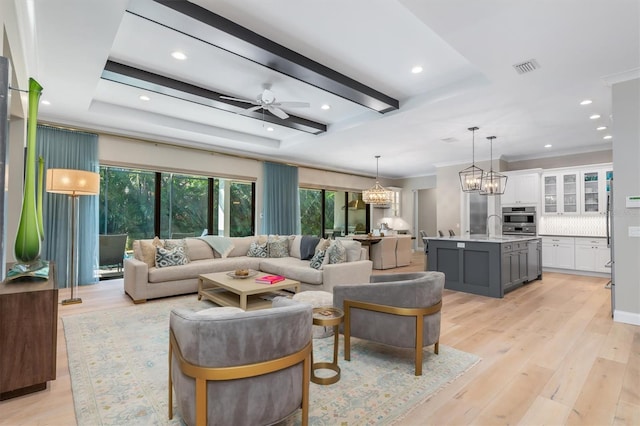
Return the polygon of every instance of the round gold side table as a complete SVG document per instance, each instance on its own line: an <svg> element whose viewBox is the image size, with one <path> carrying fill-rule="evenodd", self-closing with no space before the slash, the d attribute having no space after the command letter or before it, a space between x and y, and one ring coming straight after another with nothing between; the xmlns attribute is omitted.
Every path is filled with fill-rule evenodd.
<svg viewBox="0 0 640 426"><path fill-rule="evenodd" d="M342 310L334 307L318 307L313 309L313 325L328 326L333 326L334 332L333 362L320 362L314 363L312 350L312 359L311 376L310 380L314 383L321 385L327 385L335 383L340 379L340 368L338 364L339 331L338 326L343 322L344 314ZM329 377L317 377L314 372L318 369L328 369L333 371L337 374Z"/></svg>

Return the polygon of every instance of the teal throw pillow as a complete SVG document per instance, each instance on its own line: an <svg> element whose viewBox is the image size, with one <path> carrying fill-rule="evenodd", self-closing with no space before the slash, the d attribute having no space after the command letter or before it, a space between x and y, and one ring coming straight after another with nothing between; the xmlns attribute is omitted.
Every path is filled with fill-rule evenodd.
<svg viewBox="0 0 640 426"><path fill-rule="evenodd" d="M189 260L187 256L183 247L176 247L172 249L168 249L161 247L156 247L155 265L157 268L161 268L171 266L176 266L188 264Z"/></svg>
<svg viewBox="0 0 640 426"><path fill-rule="evenodd" d="M314 255L310 261L310 266L315 269L322 269L326 253L326 250L318 250Z"/></svg>
<svg viewBox="0 0 640 426"><path fill-rule="evenodd" d="M247 254L248 257L255 257L266 258L268 253L267 248L267 244L266 242L261 244L257 242L253 241L255 242L252 242L248 251Z"/></svg>

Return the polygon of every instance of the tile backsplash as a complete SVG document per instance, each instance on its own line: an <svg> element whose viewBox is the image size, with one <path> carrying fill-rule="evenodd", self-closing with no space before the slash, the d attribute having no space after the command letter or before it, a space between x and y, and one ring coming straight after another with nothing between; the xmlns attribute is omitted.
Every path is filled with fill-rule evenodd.
<svg viewBox="0 0 640 426"><path fill-rule="evenodd" d="M603 215L585 216L566 216L541 216L538 228L538 234L562 235L573 236L597 236L606 237L606 217Z"/></svg>

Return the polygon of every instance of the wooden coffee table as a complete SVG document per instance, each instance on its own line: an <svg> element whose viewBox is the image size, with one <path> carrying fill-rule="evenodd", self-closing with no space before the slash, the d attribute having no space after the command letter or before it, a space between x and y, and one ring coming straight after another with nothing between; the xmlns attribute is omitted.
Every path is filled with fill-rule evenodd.
<svg viewBox="0 0 640 426"><path fill-rule="evenodd" d="M261 276L260 273L254 277L243 279L232 278L225 272L218 273L199 274L198 290L198 300L204 298L213 302L221 306L226 306L239 307L244 310L253 310L271 308L271 300L267 300L264 296L275 296L281 291L287 289L292 290L296 293L300 291L300 282L289 279L273 284L256 283L255 278Z"/></svg>

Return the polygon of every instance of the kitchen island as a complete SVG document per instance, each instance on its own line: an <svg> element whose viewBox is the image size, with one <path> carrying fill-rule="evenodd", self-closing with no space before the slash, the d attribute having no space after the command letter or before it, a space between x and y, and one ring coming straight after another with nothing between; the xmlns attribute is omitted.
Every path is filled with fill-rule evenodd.
<svg viewBox="0 0 640 426"><path fill-rule="evenodd" d="M534 280L541 279L542 275L541 254L541 239L535 236L500 236L491 238L484 236L458 237L425 237L426 270L443 272L445 276L445 288L458 291L498 298L502 298L504 294Z"/></svg>

